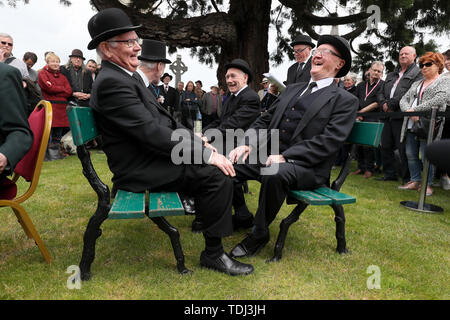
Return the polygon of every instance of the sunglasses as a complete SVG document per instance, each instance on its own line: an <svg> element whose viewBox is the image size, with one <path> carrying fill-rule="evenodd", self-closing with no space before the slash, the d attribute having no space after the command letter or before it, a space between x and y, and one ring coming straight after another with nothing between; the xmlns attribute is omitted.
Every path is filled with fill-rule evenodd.
<svg viewBox="0 0 450 320"><path fill-rule="evenodd" d="M1 41L2 46L3 45L7 45L11 47L13 46L13 43L4 41Z"/></svg>
<svg viewBox="0 0 450 320"><path fill-rule="evenodd" d="M423 64L421 63L419 64L419 68L421 69L425 67L430 67L435 63L431 62L428 62Z"/></svg>

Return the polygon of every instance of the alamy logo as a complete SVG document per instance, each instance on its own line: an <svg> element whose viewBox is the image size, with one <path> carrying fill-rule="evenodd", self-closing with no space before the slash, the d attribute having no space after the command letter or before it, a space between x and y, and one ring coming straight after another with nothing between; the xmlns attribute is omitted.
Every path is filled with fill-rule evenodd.
<svg viewBox="0 0 450 320"><path fill-rule="evenodd" d="M379 6L375 5L371 5L367 8L366 12L369 14L373 14L367 19L367 29L370 30L374 29L378 29L378 24L381 20L381 10Z"/></svg>
<svg viewBox="0 0 450 320"><path fill-rule="evenodd" d="M209 129L204 134L219 153L227 156L234 150L235 146L244 144L252 146L257 146L249 155L247 163L252 164L261 164L261 175L272 175L277 173L279 169L279 163L274 163L265 168L265 163L270 155L279 155L279 130L257 130L250 129L245 132L241 129L234 130L230 129L225 130L225 135L220 131L216 129ZM178 143L172 148L171 159L175 165L186 164L200 164L208 162L209 153L203 152L201 148L195 146L196 142L198 144L199 140L193 139L192 132L185 129L179 129L172 132L171 140ZM237 162L242 164L242 161Z"/></svg>
<svg viewBox="0 0 450 320"><path fill-rule="evenodd" d="M81 288L81 275L80 268L76 265L72 265L67 268L66 273L68 274L72 274L72 275L68 277L67 282L66 284L68 289L71 290L75 289L80 290Z"/></svg>
<svg viewBox="0 0 450 320"><path fill-rule="evenodd" d="M381 289L381 271L379 267L375 265L371 265L367 268L366 273L372 275L368 277L368 278L366 283L369 290L376 289Z"/></svg>

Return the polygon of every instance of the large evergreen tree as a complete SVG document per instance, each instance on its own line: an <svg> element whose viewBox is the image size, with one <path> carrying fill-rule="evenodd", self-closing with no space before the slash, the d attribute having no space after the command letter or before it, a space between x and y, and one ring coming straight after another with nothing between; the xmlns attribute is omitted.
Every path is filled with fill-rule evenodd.
<svg viewBox="0 0 450 320"><path fill-rule="evenodd" d="M450 25L450 1L444 0L272 0L91 0L91 4L98 10L116 6L126 11L134 23L144 25L139 34L142 38L164 40L169 46L169 51L174 52L177 48L191 48L191 52L198 57L199 61L207 64L218 63L217 77L223 85L224 79L224 65L234 58L242 58L249 62L255 74L254 86L260 82L263 73L269 71L269 60L277 64L282 62L286 54L293 60L292 51L288 44L297 33L306 33L317 40L322 26L344 26L351 31L341 34L350 41L355 57L353 71L359 72L367 68L371 61L376 59L386 61L388 70L392 70L398 59L399 49L405 45L415 45L418 55L428 50L435 50L437 44L432 41L425 43L424 37L427 32L437 36L449 35ZM367 19L373 14L366 9L373 4L380 9L380 22L377 28L369 29ZM269 55L268 48L268 35L271 25L277 29L276 50ZM6 0L0 2L12 5L19 1L26 3L30 0ZM60 0L61 4L70 5L69 0ZM356 39L360 44L355 48L354 44Z"/></svg>

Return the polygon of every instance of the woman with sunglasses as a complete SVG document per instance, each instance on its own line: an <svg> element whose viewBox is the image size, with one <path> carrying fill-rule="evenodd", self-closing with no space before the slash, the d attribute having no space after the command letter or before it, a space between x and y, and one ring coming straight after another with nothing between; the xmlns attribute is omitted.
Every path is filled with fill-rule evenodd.
<svg viewBox="0 0 450 320"><path fill-rule="evenodd" d="M417 112L430 111L433 106L440 106L439 111L445 111L446 105L450 103L450 77L439 77L444 69L444 56L440 53L428 52L419 59L419 66L424 77L424 79L414 83L406 94L402 98L400 102L401 111L406 112ZM413 123L419 121L419 116L413 116L411 117L405 117L403 125L401 140L406 139L406 151L411 180L405 184L399 187L399 189L406 190L420 190L421 172L423 164L424 152L426 145L426 141L416 136L411 130ZM427 196L432 195L433 166L429 168L428 183L426 192ZM422 155L420 158L419 153Z"/></svg>

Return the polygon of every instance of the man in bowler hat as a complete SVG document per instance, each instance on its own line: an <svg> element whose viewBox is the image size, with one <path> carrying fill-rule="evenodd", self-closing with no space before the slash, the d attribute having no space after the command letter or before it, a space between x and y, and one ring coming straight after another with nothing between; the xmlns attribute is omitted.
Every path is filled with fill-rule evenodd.
<svg viewBox="0 0 450 320"><path fill-rule="evenodd" d="M290 189L310 190L329 183L330 172L338 152L353 127L358 107L358 99L344 89L338 87L333 79L346 75L351 66L351 56L349 44L345 39L338 36L324 35L319 38L317 49L312 52L311 71L311 81L289 85L269 109L249 127L257 131L279 129L279 140L267 142L279 144L279 154L271 154L265 164L235 164L236 179L259 180L261 184L259 203L251 233L231 251L231 257L244 257L254 255L266 245L269 240L269 225L274 220ZM251 139L245 141L230 153L229 158L236 163L241 157L244 162L251 152L256 152L261 145ZM245 198L234 198L234 205L245 205ZM270 169L268 174L262 175L262 167Z"/></svg>
<svg viewBox="0 0 450 320"><path fill-rule="evenodd" d="M176 89L170 86L169 85L170 81L172 81L173 77L173 76L168 73L164 73L164 75L160 79L163 84L159 86L160 92L161 90L161 94L164 98L164 102L162 104L163 107L170 112L172 116L174 111L178 106L179 102L179 96Z"/></svg>
<svg viewBox="0 0 450 320"><path fill-rule="evenodd" d="M175 129L184 129L156 100L146 87L149 83L161 77L165 68L166 45L158 41L149 46L144 43L142 55L137 57L141 48L136 31L140 26L134 26L127 15L121 9L110 8L99 12L90 19L88 27L92 40L88 45L89 49L96 49L102 60L102 71L94 83L91 102L98 128L103 138L103 149L108 159L108 165L113 174L112 180L117 188L133 192L141 192L146 190L183 192L195 196L197 214L201 214L204 224L205 250L201 253L200 260L201 266L217 270L224 273L234 275L243 275L253 273L253 266L238 262L225 253L222 244L222 238L232 234L231 213L231 204L233 185L231 177L235 175L232 163L223 156L206 147L202 140L192 133L191 140L185 143L182 151L193 157L196 152L200 152L208 161L202 165L174 164L171 158L172 148L183 142L172 141L172 135ZM136 73L141 60L146 64L147 71L141 74Z"/></svg>
<svg viewBox="0 0 450 320"><path fill-rule="evenodd" d="M287 79L284 83L287 85L300 82L307 82L310 80L311 60L311 51L315 46L312 42L311 37L304 35L298 35L291 44L292 49L293 47L294 54L296 61L288 70Z"/></svg>
<svg viewBox="0 0 450 320"><path fill-rule="evenodd" d="M260 100L258 94L247 85L253 80L253 74L248 63L241 59L235 59L225 65L226 73L226 83L231 94L223 106L221 116L202 130L205 132L212 128L217 129L221 132L223 137L226 137L226 130L232 129L233 130L241 129L245 132L250 126L261 114ZM235 207L235 215L233 215L233 226L234 230L250 228L253 224L253 215L248 211L246 206L241 207ZM237 184L235 188L235 192L242 193L242 184ZM223 145L226 145L225 140Z"/></svg>

